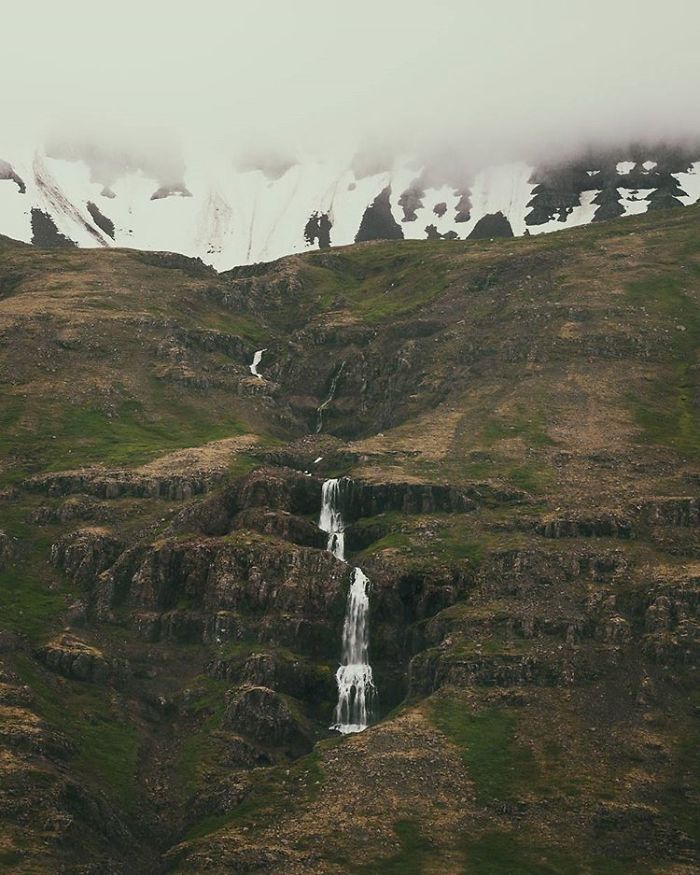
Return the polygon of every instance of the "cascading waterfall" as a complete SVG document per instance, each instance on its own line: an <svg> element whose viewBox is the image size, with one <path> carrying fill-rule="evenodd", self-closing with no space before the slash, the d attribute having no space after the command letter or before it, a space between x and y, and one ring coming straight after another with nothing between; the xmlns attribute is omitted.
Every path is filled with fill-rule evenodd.
<svg viewBox="0 0 700 875"><path fill-rule="evenodd" d="M330 727L344 734L360 732L367 728L371 720L373 699L375 691L371 667L368 661L369 635L369 580L359 567L353 568L343 628L341 665L336 673L338 700L334 715L335 723ZM322 505L318 528L328 534L327 549L338 559L345 562L345 542L344 525L340 508L342 487L340 479L332 479L324 482L322 490Z"/></svg>
<svg viewBox="0 0 700 875"><path fill-rule="evenodd" d="M267 351L267 348L263 348L263 349L255 351L253 360L249 367L251 374L259 379L263 379L262 375L258 372L258 366L261 361L263 353Z"/></svg>
<svg viewBox="0 0 700 875"><path fill-rule="evenodd" d="M341 481L337 479L331 479L324 482L322 488L322 504L320 517L318 525L320 529L328 534L327 550L340 560L345 562L345 554L344 550L345 544L344 525L339 507L340 501Z"/></svg>
<svg viewBox="0 0 700 875"><path fill-rule="evenodd" d="M317 424L316 433L320 433L323 427L323 413L329 405L334 399L338 381L345 367L345 361L343 361L332 378L328 396L324 402L317 408Z"/></svg>

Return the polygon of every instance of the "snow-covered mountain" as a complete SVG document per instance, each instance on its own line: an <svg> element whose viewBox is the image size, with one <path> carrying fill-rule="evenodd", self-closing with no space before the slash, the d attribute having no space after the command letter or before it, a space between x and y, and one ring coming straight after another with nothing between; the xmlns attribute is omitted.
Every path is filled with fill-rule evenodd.
<svg viewBox="0 0 700 875"><path fill-rule="evenodd" d="M41 149L21 154L0 154L0 234L44 246L129 247L150 250L167 250L201 258L218 269L276 258L310 248L349 244L358 240L490 237L541 233L658 208L692 204L700 199L700 155L683 148L634 148L541 166L520 162L497 165L475 172L441 172L440 166L421 167L410 161L397 161L391 169L362 174L350 162L307 160L274 170L238 169L231 162L191 161L179 181L165 184L149 171L126 167L107 181L81 158L52 157Z"/></svg>

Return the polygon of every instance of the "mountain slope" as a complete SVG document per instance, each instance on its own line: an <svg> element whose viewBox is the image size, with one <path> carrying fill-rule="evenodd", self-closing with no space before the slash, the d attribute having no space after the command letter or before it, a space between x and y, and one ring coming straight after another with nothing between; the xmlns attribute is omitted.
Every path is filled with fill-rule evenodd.
<svg viewBox="0 0 700 875"><path fill-rule="evenodd" d="M152 250L169 250L200 258L219 269L271 259L312 248L350 244L356 240L488 237L535 234L646 211L695 203L700 197L700 149L649 146L586 154L566 161L533 166L523 162L498 165L477 171L453 162L421 164L403 158L387 168L359 170L358 163L306 159L271 168L237 167L230 161L193 156L179 175L171 170L160 178L152 165L142 169L126 162L106 171L109 156L64 149L47 154L40 150L17 155L0 155L0 234L45 246L130 247Z"/></svg>
<svg viewBox="0 0 700 875"><path fill-rule="evenodd" d="M0 390L1 394L0 601L3 863L11 871L366 873L382 872L649 873L688 875L698 867L696 717L700 426L697 351L700 334L700 207L688 207L542 236L506 240L371 242L218 273L182 256L114 250L40 250L0 240ZM379 699L375 726L344 738L330 731L350 569L329 553L317 523L324 479L345 476L346 553L370 578L370 653ZM255 351L264 349L256 376L249 370Z"/></svg>

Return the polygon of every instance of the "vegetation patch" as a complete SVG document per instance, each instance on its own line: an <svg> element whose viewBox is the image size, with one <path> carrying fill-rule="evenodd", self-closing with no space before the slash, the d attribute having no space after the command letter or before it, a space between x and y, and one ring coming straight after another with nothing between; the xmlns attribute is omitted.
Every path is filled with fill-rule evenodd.
<svg viewBox="0 0 700 875"><path fill-rule="evenodd" d="M12 458L17 462L3 476L4 482L17 482L38 471L61 470L98 463L120 467L136 466L162 454L190 446L198 446L211 441L242 434L247 430L233 413L214 409L206 414L182 399L169 405L165 392L157 413L149 412L141 402L133 400L122 402L113 416L101 410L85 407L53 404L45 409L22 408L16 398L1 399L5 427L0 430L0 458Z"/></svg>
<svg viewBox="0 0 700 875"><path fill-rule="evenodd" d="M527 445L533 447L541 447L550 446L554 444L547 431L545 416L539 410L527 410L523 407L519 407L506 416L496 417L492 416L487 419L481 429L481 440L485 446L490 447L499 441L520 438Z"/></svg>
<svg viewBox="0 0 700 875"><path fill-rule="evenodd" d="M521 837L507 831L490 831L475 839L470 837L465 842L465 860L464 875L561 875L581 875L588 872L597 875L631 875L640 871L637 863L622 861L596 855L587 856L580 848L571 849L547 847L540 844L530 836Z"/></svg>
<svg viewBox="0 0 700 875"><path fill-rule="evenodd" d="M413 819L404 819L395 821L393 828L401 848L392 856L365 865L353 870L364 875L420 875L423 871L424 864L433 852L434 846L421 830L419 821Z"/></svg>
<svg viewBox="0 0 700 875"><path fill-rule="evenodd" d="M288 767L283 766L254 770L252 774L255 780L249 793L241 803L233 810L205 818L192 827L186 836L187 840L197 839L223 828L233 825L243 827L259 826L263 822L269 822L288 811L290 798L294 800L295 807L310 802L318 796L324 776L318 753L314 751Z"/></svg>
<svg viewBox="0 0 700 875"><path fill-rule="evenodd" d="M335 258L334 269L321 266L318 258L304 267L304 275L316 294L322 307L327 310L340 298L346 307L368 324L378 323L407 314L425 304L444 291L449 282L448 275L451 265L443 250L439 258L434 257L436 248L423 244L418 248L407 242L399 250L393 245L381 244L358 250L346 250Z"/></svg>
<svg viewBox="0 0 700 875"><path fill-rule="evenodd" d="M700 306L690 295L687 288L689 278L697 283L700 278L700 266L688 261L685 266L690 275L673 274L670 270L661 275L630 283L627 288L628 298L638 306L644 307L654 318L663 318L667 328L667 341L672 363L664 371L663 378L654 382L641 394L632 397L631 402L636 419L646 442L672 447L695 458L700 457L700 406L698 402L697 351L700 347Z"/></svg>
<svg viewBox="0 0 700 875"><path fill-rule="evenodd" d="M61 731L75 745L74 762L76 769L90 782L102 790L107 789L127 809L133 811L137 806L139 790L136 778L139 749L139 735L136 727L123 721L123 710L114 699L114 691L110 688L61 678L47 677L29 657L18 654L16 669L20 678L32 688L37 713L50 724Z"/></svg>
<svg viewBox="0 0 700 875"><path fill-rule="evenodd" d="M44 580L37 580L30 570L11 568L0 572L0 626L26 635L33 641L40 639L57 620L65 606L65 599L63 595L49 590Z"/></svg>
<svg viewBox="0 0 700 875"><path fill-rule="evenodd" d="M404 516L398 513L388 513L359 521L353 526L361 533L390 529L390 531L364 549L360 556L366 558L388 550L397 550L407 559L419 562L431 561L444 562L468 561L476 567L480 564L485 548L481 540L476 538L469 518L459 514L437 514L429 516Z"/></svg>
<svg viewBox="0 0 700 875"><path fill-rule="evenodd" d="M491 707L481 711L471 711L463 701L456 697L439 696L431 700L429 714L432 722L460 748L463 761L473 779L478 800L487 804L512 800L518 798L524 789L528 789L541 782L541 776L532 751L520 744L516 737L517 719L508 709Z"/></svg>

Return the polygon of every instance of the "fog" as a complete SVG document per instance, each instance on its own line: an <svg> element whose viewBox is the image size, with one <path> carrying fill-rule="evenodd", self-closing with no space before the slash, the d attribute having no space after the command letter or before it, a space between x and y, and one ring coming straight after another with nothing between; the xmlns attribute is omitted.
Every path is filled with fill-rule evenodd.
<svg viewBox="0 0 700 875"><path fill-rule="evenodd" d="M468 164L535 156L553 158L588 145L700 138L698 90L700 83L700 4L695 0L568 0L505 0L488 4L471 0L325 0L200 1L191 5L145 0L106 5L81 0L38 0L4 12L0 72L3 85L3 126L0 130L0 154L15 143L48 139L65 152L74 143L91 143L94 154L107 142L120 163L159 163L163 176L178 176L180 147L216 150L244 163L258 157L278 168L301 153L360 155L367 166L401 153L456 156Z"/></svg>

